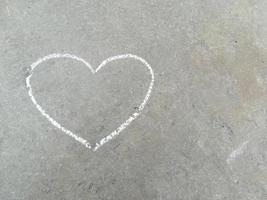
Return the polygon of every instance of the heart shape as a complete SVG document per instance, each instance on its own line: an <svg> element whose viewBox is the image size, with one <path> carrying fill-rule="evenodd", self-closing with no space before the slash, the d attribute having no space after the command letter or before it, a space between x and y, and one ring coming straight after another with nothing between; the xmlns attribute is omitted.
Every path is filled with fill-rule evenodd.
<svg viewBox="0 0 267 200"><path fill-rule="evenodd" d="M90 64L83 59L74 55L70 54L63 54L57 53L55 54L51 54L39 59L30 66L29 74L26 78L26 84L30 98L33 103L43 116L54 126L77 141L79 142L87 148L95 151L106 143L113 139L113 138L117 136L128 126L139 116L141 112L144 108L147 102L150 97L153 87L154 83L154 74L153 70L149 64L142 58L136 55L130 54L126 54L110 57L104 60L96 69L92 68ZM92 73L92 74L96 74L103 67L109 63L116 60L127 59L134 59L142 63L148 70L151 76L151 79L149 87L144 99L135 112L124 122L116 129L108 135L103 138L93 146L85 139L81 137L64 127L50 116L37 102L33 94L31 85L30 80L33 74L35 68L42 63L52 59L58 59L60 58L66 58L75 60L85 64L86 68L87 66Z"/></svg>

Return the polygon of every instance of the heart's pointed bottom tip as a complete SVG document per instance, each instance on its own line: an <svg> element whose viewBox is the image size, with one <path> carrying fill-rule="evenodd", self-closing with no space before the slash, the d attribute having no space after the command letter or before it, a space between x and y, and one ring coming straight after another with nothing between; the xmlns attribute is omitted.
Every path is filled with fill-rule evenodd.
<svg viewBox="0 0 267 200"><path fill-rule="evenodd" d="M100 146L97 142L96 144L92 149L93 152L96 152Z"/></svg>

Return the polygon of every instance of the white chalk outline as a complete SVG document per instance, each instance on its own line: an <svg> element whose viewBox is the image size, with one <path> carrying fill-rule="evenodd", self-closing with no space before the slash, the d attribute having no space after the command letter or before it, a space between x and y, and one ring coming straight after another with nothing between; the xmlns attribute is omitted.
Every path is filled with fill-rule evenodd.
<svg viewBox="0 0 267 200"><path fill-rule="evenodd" d="M36 107L45 118L54 126L59 129L63 132L82 144L87 148L95 151L106 143L113 139L113 138L117 136L138 117L141 113L150 97L153 88L154 82L154 72L152 68L146 60L136 55L130 54L126 54L110 57L104 60L95 70L90 64L83 59L77 56L71 54L65 53L64 54L58 53L53 53L55 54L50 54L39 59L37 61L30 65L29 75L26 78L26 84L28 91L28 95L30 96L31 100ZM124 122L116 129L108 135L100 140L101 141L97 142L93 148L87 140L77 135L71 131L64 127L50 116L37 102L32 92L32 88L30 82L34 70L38 65L51 59L56 59L60 58L67 58L75 60L80 62L86 65L90 70L92 74L96 74L103 67L109 63L116 60L126 59L131 58L139 61L147 67L150 73L151 77L150 85L143 101L138 108L136 112L135 112Z"/></svg>

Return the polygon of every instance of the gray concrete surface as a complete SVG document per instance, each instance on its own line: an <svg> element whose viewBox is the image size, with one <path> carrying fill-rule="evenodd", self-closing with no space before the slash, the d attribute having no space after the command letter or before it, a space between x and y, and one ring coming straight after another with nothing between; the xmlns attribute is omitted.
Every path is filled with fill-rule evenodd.
<svg viewBox="0 0 267 200"><path fill-rule="evenodd" d="M0 7L0 200L7 200L163 200L267 200L267 15L267 2L263 0L126 0L0 0ZM156 82L150 101L141 116L116 139L106 145L96 153L91 152L52 126L36 109L28 97L25 82L29 65L42 56L58 52L72 53L85 59L95 67L103 60L110 56L127 53L133 53L146 59L155 70ZM138 63L130 61L117 62L110 64L109 69L93 77L84 66L69 60L58 60L45 63L35 73L32 84L37 99L58 121L70 129L88 139L95 141L108 133L120 123L134 108L141 100L148 83L148 75Z"/></svg>

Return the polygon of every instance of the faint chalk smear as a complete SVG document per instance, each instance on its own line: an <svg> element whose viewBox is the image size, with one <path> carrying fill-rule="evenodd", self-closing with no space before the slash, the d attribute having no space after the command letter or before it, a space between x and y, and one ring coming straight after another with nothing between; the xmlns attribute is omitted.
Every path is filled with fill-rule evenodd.
<svg viewBox="0 0 267 200"><path fill-rule="evenodd" d="M235 160L238 156L242 154L247 146L248 142L249 141L245 141L245 142L241 144L238 148L231 152L226 161L227 161L228 165L229 164Z"/></svg>

